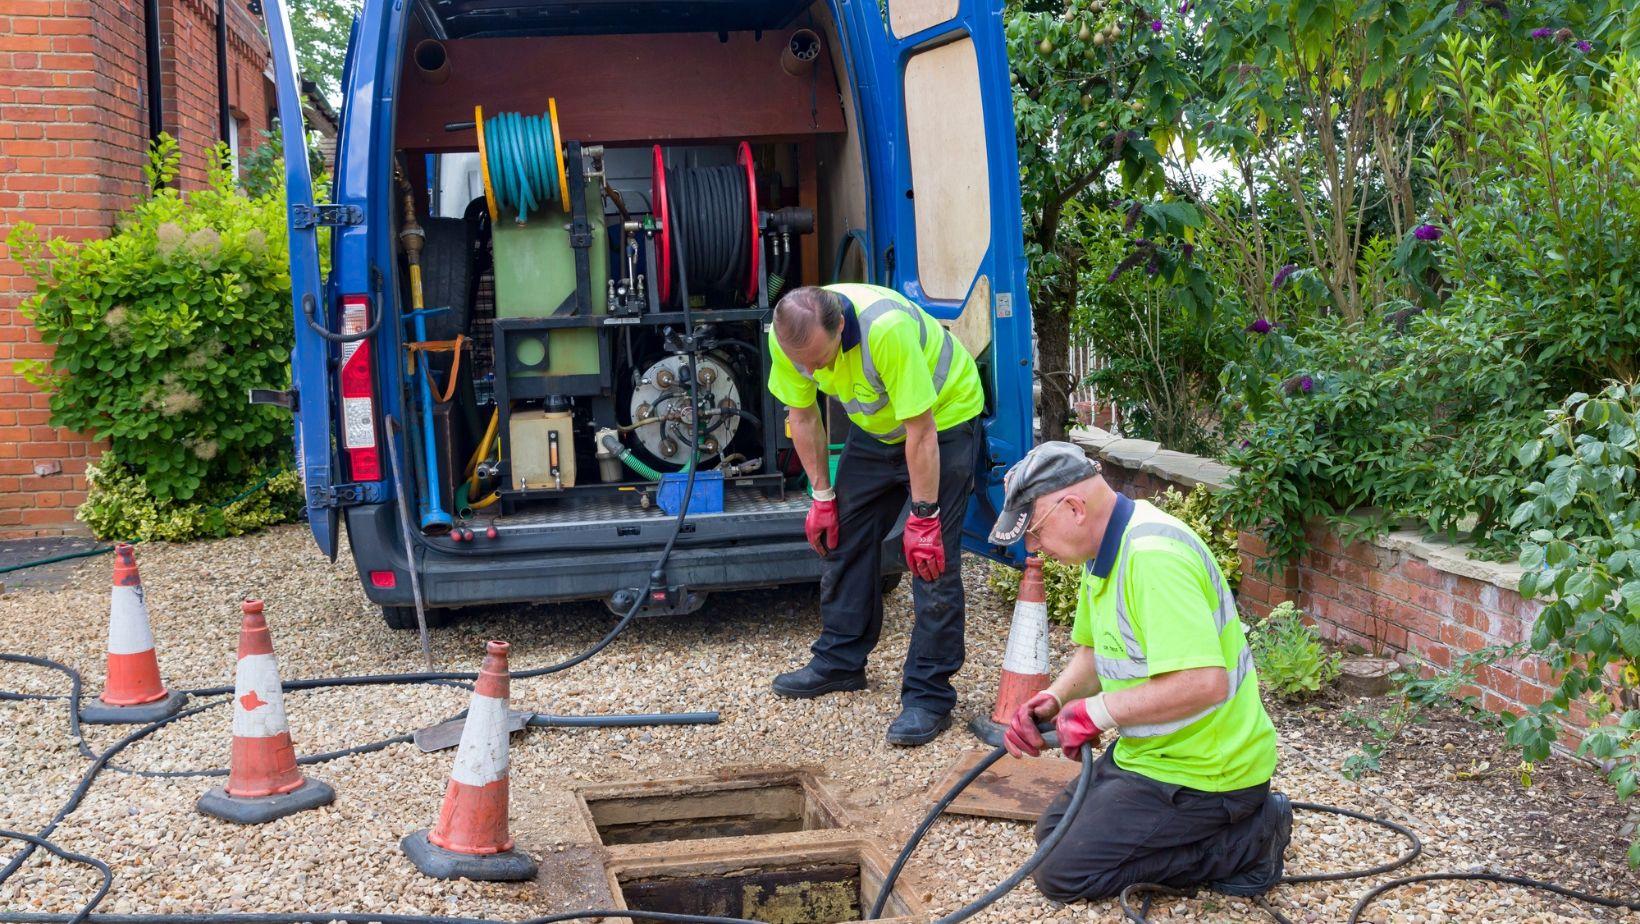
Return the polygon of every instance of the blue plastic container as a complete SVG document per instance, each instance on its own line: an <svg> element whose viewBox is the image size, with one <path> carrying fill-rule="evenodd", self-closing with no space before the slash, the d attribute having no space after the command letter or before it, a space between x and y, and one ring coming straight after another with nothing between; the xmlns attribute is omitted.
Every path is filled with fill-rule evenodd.
<svg viewBox="0 0 1640 924"><path fill-rule="evenodd" d="M695 474L693 491L687 505L689 514L718 513L723 512L724 486L723 473L718 471L700 471ZM660 507L667 515L676 516L684 504L684 494L688 486L689 472L663 474L656 499Z"/></svg>

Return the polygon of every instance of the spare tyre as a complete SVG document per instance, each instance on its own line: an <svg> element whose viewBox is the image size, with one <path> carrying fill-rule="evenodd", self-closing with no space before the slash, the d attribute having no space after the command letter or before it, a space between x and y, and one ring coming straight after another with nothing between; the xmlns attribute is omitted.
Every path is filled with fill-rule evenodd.
<svg viewBox="0 0 1640 924"><path fill-rule="evenodd" d="M474 256L473 225L462 218L428 218L423 225L425 237L420 259L424 307L430 309L447 308L426 318L426 340L453 340L456 335L468 333L474 289L472 268Z"/></svg>

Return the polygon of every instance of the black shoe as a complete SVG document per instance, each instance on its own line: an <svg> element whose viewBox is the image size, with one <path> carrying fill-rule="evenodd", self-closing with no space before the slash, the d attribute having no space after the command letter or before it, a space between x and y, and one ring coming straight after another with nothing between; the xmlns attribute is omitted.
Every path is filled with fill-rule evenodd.
<svg viewBox="0 0 1640 924"><path fill-rule="evenodd" d="M1283 793L1270 792L1266 809L1274 815L1275 820L1265 852L1251 867L1227 879L1211 883L1210 888L1223 894L1240 897L1256 897L1269 891L1281 881L1284 871L1284 853L1290 841L1293 817L1290 801Z"/></svg>
<svg viewBox="0 0 1640 924"><path fill-rule="evenodd" d="M887 732L887 740L891 745L913 747L923 745L931 741L952 724L952 718L949 712L937 713L916 707L907 706L891 724Z"/></svg>
<svg viewBox="0 0 1640 924"><path fill-rule="evenodd" d="M797 670L780 674L773 680L771 685L775 693L790 698L813 698L830 693L861 690L867 688L865 671L827 674L817 670L812 663Z"/></svg>

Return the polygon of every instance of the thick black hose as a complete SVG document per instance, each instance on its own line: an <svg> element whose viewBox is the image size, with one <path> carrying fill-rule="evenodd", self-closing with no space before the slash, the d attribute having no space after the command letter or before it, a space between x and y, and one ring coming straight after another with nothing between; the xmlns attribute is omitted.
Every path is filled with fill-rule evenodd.
<svg viewBox="0 0 1640 924"><path fill-rule="evenodd" d="M113 876L111 868L104 862L92 857L68 851L43 837L10 830L0 829L0 839L24 840L29 846L24 853L37 847L42 848L64 860L92 867L100 874L101 881L97 890L78 911L71 915L63 915L61 919L70 924L79 924L89 918L94 908L106 897L112 886Z"/></svg>
<svg viewBox="0 0 1640 924"><path fill-rule="evenodd" d="M692 284L717 298L741 292L750 273L750 208L745 167L738 165L682 167L666 170L669 210L674 232L671 237L685 246L673 248L688 254L678 259L680 291L687 298L688 285Z"/></svg>
<svg viewBox="0 0 1640 924"><path fill-rule="evenodd" d="M535 714L528 721L529 727L562 728L611 728L718 724L721 716L717 711L706 712L593 716L562 716L543 714Z"/></svg>
<svg viewBox="0 0 1640 924"><path fill-rule="evenodd" d="M1605 907L1640 911L1640 899L1619 899L1597 895L1572 889L1553 883L1525 877L1486 872L1468 873L1451 872L1427 874L1402 878L1383 883L1363 895L1352 908L1347 924L1356 924L1367 906L1383 894L1393 889L1417 883L1435 881L1487 881L1538 889L1580 901Z"/></svg>
<svg viewBox="0 0 1640 924"><path fill-rule="evenodd" d="M1011 875L981 897L950 914L936 920L933 924L955 924L968 918L992 904L1013 889L1040 865L1068 833L1072 821L1080 811L1090 789L1094 767L1090 745L1084 744L1080 753L1081 767L1073 794L1060 821L1049 835L1041 841L1035 853ZM878 896L865 920L877 920L883 912L888 896L910 856L938 818L958 795L977 779L983 772L1007 754L1006 749L999 746L959 779L925 816L922 822L902 849L882 883Z"/></svg>

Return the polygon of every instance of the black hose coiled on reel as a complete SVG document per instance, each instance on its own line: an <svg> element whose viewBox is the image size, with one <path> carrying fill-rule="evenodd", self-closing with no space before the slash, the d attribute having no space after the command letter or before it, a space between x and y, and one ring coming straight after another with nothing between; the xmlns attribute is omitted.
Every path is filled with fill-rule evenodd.
<svg viewBox="0 0 1640 924"><path fill-rule="evenodd" d="M737 292L744 296L744 286L751 270L751 249L750 206L746 168L739 165L668 168L666 172L672 231L683 236L685 262L677 271L688 275L686 289L722 299Z"/></svg>

